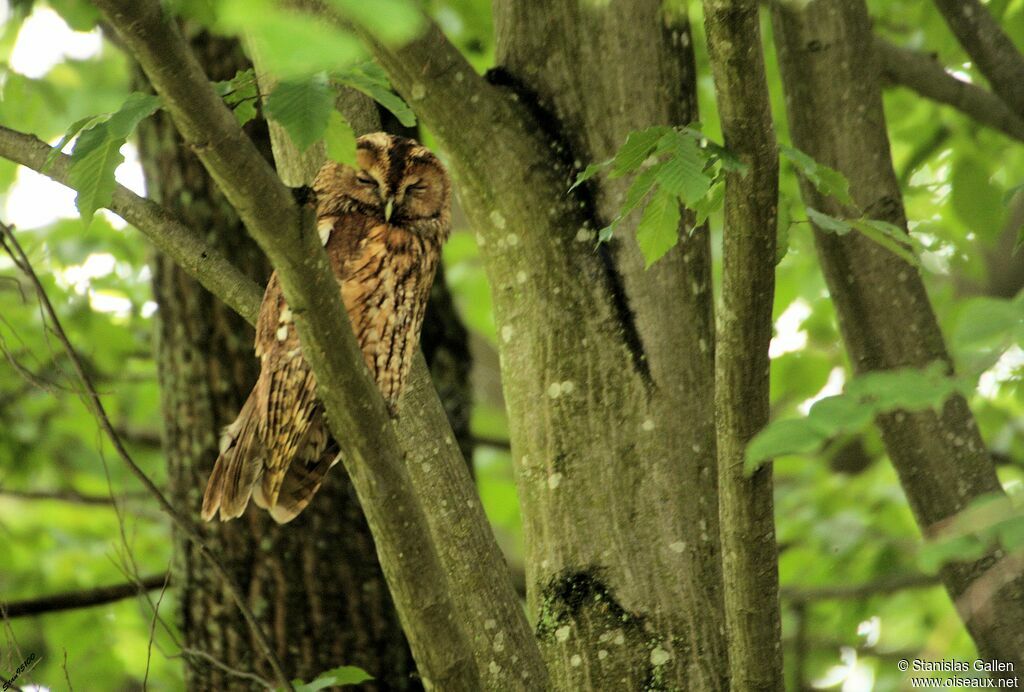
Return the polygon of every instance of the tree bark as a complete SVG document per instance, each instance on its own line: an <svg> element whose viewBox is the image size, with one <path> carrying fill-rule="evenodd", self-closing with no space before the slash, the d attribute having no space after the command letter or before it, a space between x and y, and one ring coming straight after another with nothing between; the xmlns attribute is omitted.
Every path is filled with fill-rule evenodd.
<svg viewBox="0 0 1024 692"><path fill-rule="evenodd" d="M646 273L628 227L617 250L594 252L595 230L614 208L614 191L603 190L599 206L567 195L573 162L599 160L620 145L629 131L652 124L683 124L693 119L693 77L685 18L662 15L659 3L496 3L500 69L484 82L437 30L399 50L374 47L393 84L440 140L450 157L492 283L527 551L528 606L556 689L647 686L691 689L726 688L713 422L713 335L707 237L699 232Z"/></svg>
<svg viewBox="0 0 1024 692"><path fill-rule="evenodd" d="M715 362L715 402L725 609L729 655L730 685L735 689L770 692L784 688L779 601L778 550L776 543L771 463L765 463L750 476L745 473L745 450L750 440L769 421L769 346L773 331L772 314L775 283L778 189L778 157L761 42L758 0L704 0L705 26L725 146L748 166L747 171L727 173L724 205L722 303L719 313Z"/></svg>
<svg viewBox="0 0 1024 692"><path fill-rule="evenodd" d="M817 0L802 10L784 3L774 4L773 19L793 143L821 163L834 167L847 176L855 203L868 217L887 221L907 229L901 194L892 166L880 89L879 64L863 47L871 42L869 17L863 0ZM920 274L913 267L857 233L839 237L816 231L814 240L838 314L839 326L856 373L905 367L920 367L938 360L953 368ZM980 497L1004 492L964 397L951 397L939 412L893 412L877 418L883 439L918 523L926 536ZM978 560L950 563L941 570L942 580L983 657L1014 663L1017 672L1024 668L1024 575L1005 576L999 568L1001 551L993 551ZM852 213L804 182L801 190L807 205L840 216Z"/></svg>
<svg viewBox="0 0 1024 692"><path fill-rule="evenodd" d="M207 525L206 541L250 595L251 603L271 634L290 676L308 680L327 669L347 663L367 669L386 689L418 689L412 658L398 622L365 520L344 474L333 474L301 518L285 527L276 526L263 512L251 512L236 522ZM168 459L171 495L175 504L197 517L202 491L217 454L220 429L233 420L259 372L252 350L253 330L244 320L191 279L174 260L161 253L154 258L154 295L159 307L157 352L164 411L164 446ZM261 283L268 276L268 263L193 154L184 147L166 115L159 114L139 126L141 156L151 197L163 203L191 227L205 230L208 240ZM179 597L179 624L186 647L208 653L233 668L261 672L262 661L248 638L246 625L190 542L176 535L174 577ZM236 43L200 33L191 43L211 79L227 79L248 66ZM186 677L189 689L251 689L251 685L196 657L189 662ZM248 130L266 153L269 144L265 127L254 123Z"/></svg>
<svg viewBox="0 0 1024 692"><path fill-rule="evenodd" d="M933 0L936 6L943 15L947 24L967 53L990 84L993 90L1014 112L1019 117L1024 117L1024 57L998 23L983 3L978 0Z"/></svg>

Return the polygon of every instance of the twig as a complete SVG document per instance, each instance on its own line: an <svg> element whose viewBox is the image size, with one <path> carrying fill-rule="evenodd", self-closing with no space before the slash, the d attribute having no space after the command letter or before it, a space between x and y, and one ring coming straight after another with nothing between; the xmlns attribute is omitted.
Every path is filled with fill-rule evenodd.
<svg viewBox="0 0 1024 692"><path fill-rule="evenodd" d="M196 545L200 554L205 558L224 583L226 589L235 601L251 629L264 654L280 683L288 690L294 692L294 688L268 638L237 587L227 571L211 552L190 520L175 509L159 489L131 457L114 429L98 395L74 348L71 344L39 279L20 246L10 226L0 221L3 238L0 243L18 267L30 280L36 291L42 308L48 317L54 332L66 351L85 390L83 399L110 440L118 455L136 477L188 539Z"/></svg>
<svg viewBox="0 0 1024 692"><path fill-rule="evenodd" d="M73 489L49 491L17 490L0 488L0 496L8 497L21 500L36 501L57 501L75 504L108 506L113 504L114 500L108 496L85 494ZM127 493L121 496L125 499L134 500L148 498L149 494L141 493Z"/></svg>
<svg viewBox="0 0 1024 692"><path fill-rule="evenodd" d="M158 599L154 607L153 618L151 619L146 661L145 671L142 685L144 692L147 688L151 661L151 656L154 639L157 620L159 619L159 608L170 580L170 573L168 572L165 577Z"/></svg>
<svg viewBox="0 0 1024 692"><path fill-rule="evenodd" d="M63 656L62 667L67 685L68 692L73 692L73 687L71 683L67 663L67 649L63 647Z"/></svg>
<svg viewBox="0 0 1024 692"><path fill-rule="evenodd" d="M180 654L170 656L170 658L189 657L189 656L203 659L218 668L234 676L255 682L269 690L274 690L275 686L265 679L255 674L239 670L226 664L209 654L200 650L183 647Z"/></svg>
<svg viewBox="0 0 1024 692"><path fill-rule="evenodd" d="M139 581L65 592L11 602L5 605L6 616L12 619L20 617L36 616L48 613L66 611L92 607L125 599L137 594L141 590L153 590L161 587L169 577L165 575L150 575Z"/></svg>

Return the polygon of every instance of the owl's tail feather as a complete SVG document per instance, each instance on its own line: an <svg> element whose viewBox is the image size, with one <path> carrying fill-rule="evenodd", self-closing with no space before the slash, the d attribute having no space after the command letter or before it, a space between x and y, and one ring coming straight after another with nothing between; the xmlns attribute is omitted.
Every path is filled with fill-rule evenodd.
<svg viewBox="0 0 1024 692"><path fill-rule="evenodd" d="M256 485L253 490L253 499L256 505L267 510L275 521L280 524L288 523L301 513L308 505L321 486L329 469L341 459L336 444L332 439L317 457L310 453L301 455L290 464L274 504L269 506L261 483Z"/></svg>
<svg viewBox="0 0 1024 692"><path fill-rule="evenodd" d="M257 417L255 413L255 397L250 395L235 421L224 429L220 442L220 452L209 480L204 495L201 516L204 521L209 521L220 511L220 520L225 521L241 516L248 504L254 486L263 474L262 450L257 429Z"/></svg>

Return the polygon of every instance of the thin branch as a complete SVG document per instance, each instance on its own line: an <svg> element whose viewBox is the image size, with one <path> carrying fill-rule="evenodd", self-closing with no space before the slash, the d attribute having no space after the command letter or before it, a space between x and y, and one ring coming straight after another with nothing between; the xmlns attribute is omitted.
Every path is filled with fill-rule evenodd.
<svg viewBox="0 0 1024 692"><path fill-rule="evenodd" d="M904 48L876 36L874 40L874 48L880 60L884 78L893 84L906 87L929 99L952 106L977 122L1000 131L1020 141L1024 141L1024 117L1016 113L1002 99L985 89L949 74L935 56Z"/></svg>
<svg viewBox="0 0 1024 692"><path fill-rule="evenodd" d="M255 321L263 291L255 282L244 274L222 254L212 248L196 233L182 224L169 212L158 204L137 195L121 185L115 185L112 202L109 208L148 237L154 245L173 259L178 265L251 323ZM70 157L60 153L36 137L0 126L0 156L45 175L73 189L69 176ZM44 171L44 163L50 154L56 154L55 160Z"/></svg>
<svg viewBox="0 0 1024 692"><path fill-rule="evenodd" d="M110 440L118 455L151 495L156 498L163 511L172 519L186 537L191 540L221 579L226 589L232 596L249 625L267 660L282 685L289 690L294 689L267 637L242 594L227 571L205 544L196 528L189 519L174 508L160 490L138 465L127 451L113 427L102 403L75 349L71 344L39 279L10 227L0 221L1 244L18 267L32 283L52 328L68 356L85 390L83 399Z"/></svg>
<svg viewBox="0 0 1024 692"><path fill-rule="evenodd" d="M169 656L170 658L183 657L190 657L199 658L211 664L229 674L236 677L254 682L258 684L262 687L269 690L276 690L275 686L265 679L257 675L231 667L213 656L203 651L186 647L182 647L181 654Z"/></svg>
<svg viewBox="0 0 1024 692"><path fill-rule="evenodd" d="M726 174L722 263L722 309L719 313L715 353L715 411L723 581L730 680L740 689L780 689L784 687L779 603L778 551L774 523L772 465L766 463L749 476L744 470L745 447L770 418L768 346L772 336L772 311L775 286L776 235L778 196L778 157L760 36L758 0L704 0L705 28L725 143L750 169Z"/></svg>
<svg viewBox="0 0 1024 692"><path fill-rule="evenodd" d="M151 660L152 649L155 637L156 624L159 618L159 609L170 581L170 573L168 572L165 577L159 596L153 609L153 616L151 620L147 650L146 663L144 677L142 683L143 690L147 689Z"/></svg>
<svg viewBox="0 0 1024 692"><path fill-rule="evenodd" d="M994 93L1018 114L1024 115L1024 57L985 6L978 0L933 0L936 6L942 14L951 30L965 50L991 85Z"/></svg>
<svg viewBox="0 0 1024 692"><path fill-rule="evenodd" d="M86 494L72 489L68 490L45 491L17 490L0 488L0 496L29 501L57 501L75 504L106 506L112 505L115 501L110 496ZM140 493L127 493L122 496L124 499L137 500L148 498L149 494Z"/></svg>
<svg viewBox="0 0 1024 692"><path fill-rule="evenodd" d="M782 589L782 598L794 605L826 600L860 600L876 596L890 594L909 589L924 588L941 585L941 581L938 575L918 574L910 574L884 578L860 584L846 584L818 587L787 587Z"/></svg>

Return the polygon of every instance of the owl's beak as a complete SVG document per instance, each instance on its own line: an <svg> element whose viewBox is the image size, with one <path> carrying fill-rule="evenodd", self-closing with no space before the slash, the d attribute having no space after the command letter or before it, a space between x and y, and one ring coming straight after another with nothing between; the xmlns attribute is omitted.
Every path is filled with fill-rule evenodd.
<svg viewBox="0 0 1024 692"><path fill-rule="evenodd" d="M394 199L392 196L388 196L385 203L384 212L385 220L389 222L394 210Z"/></svg>

